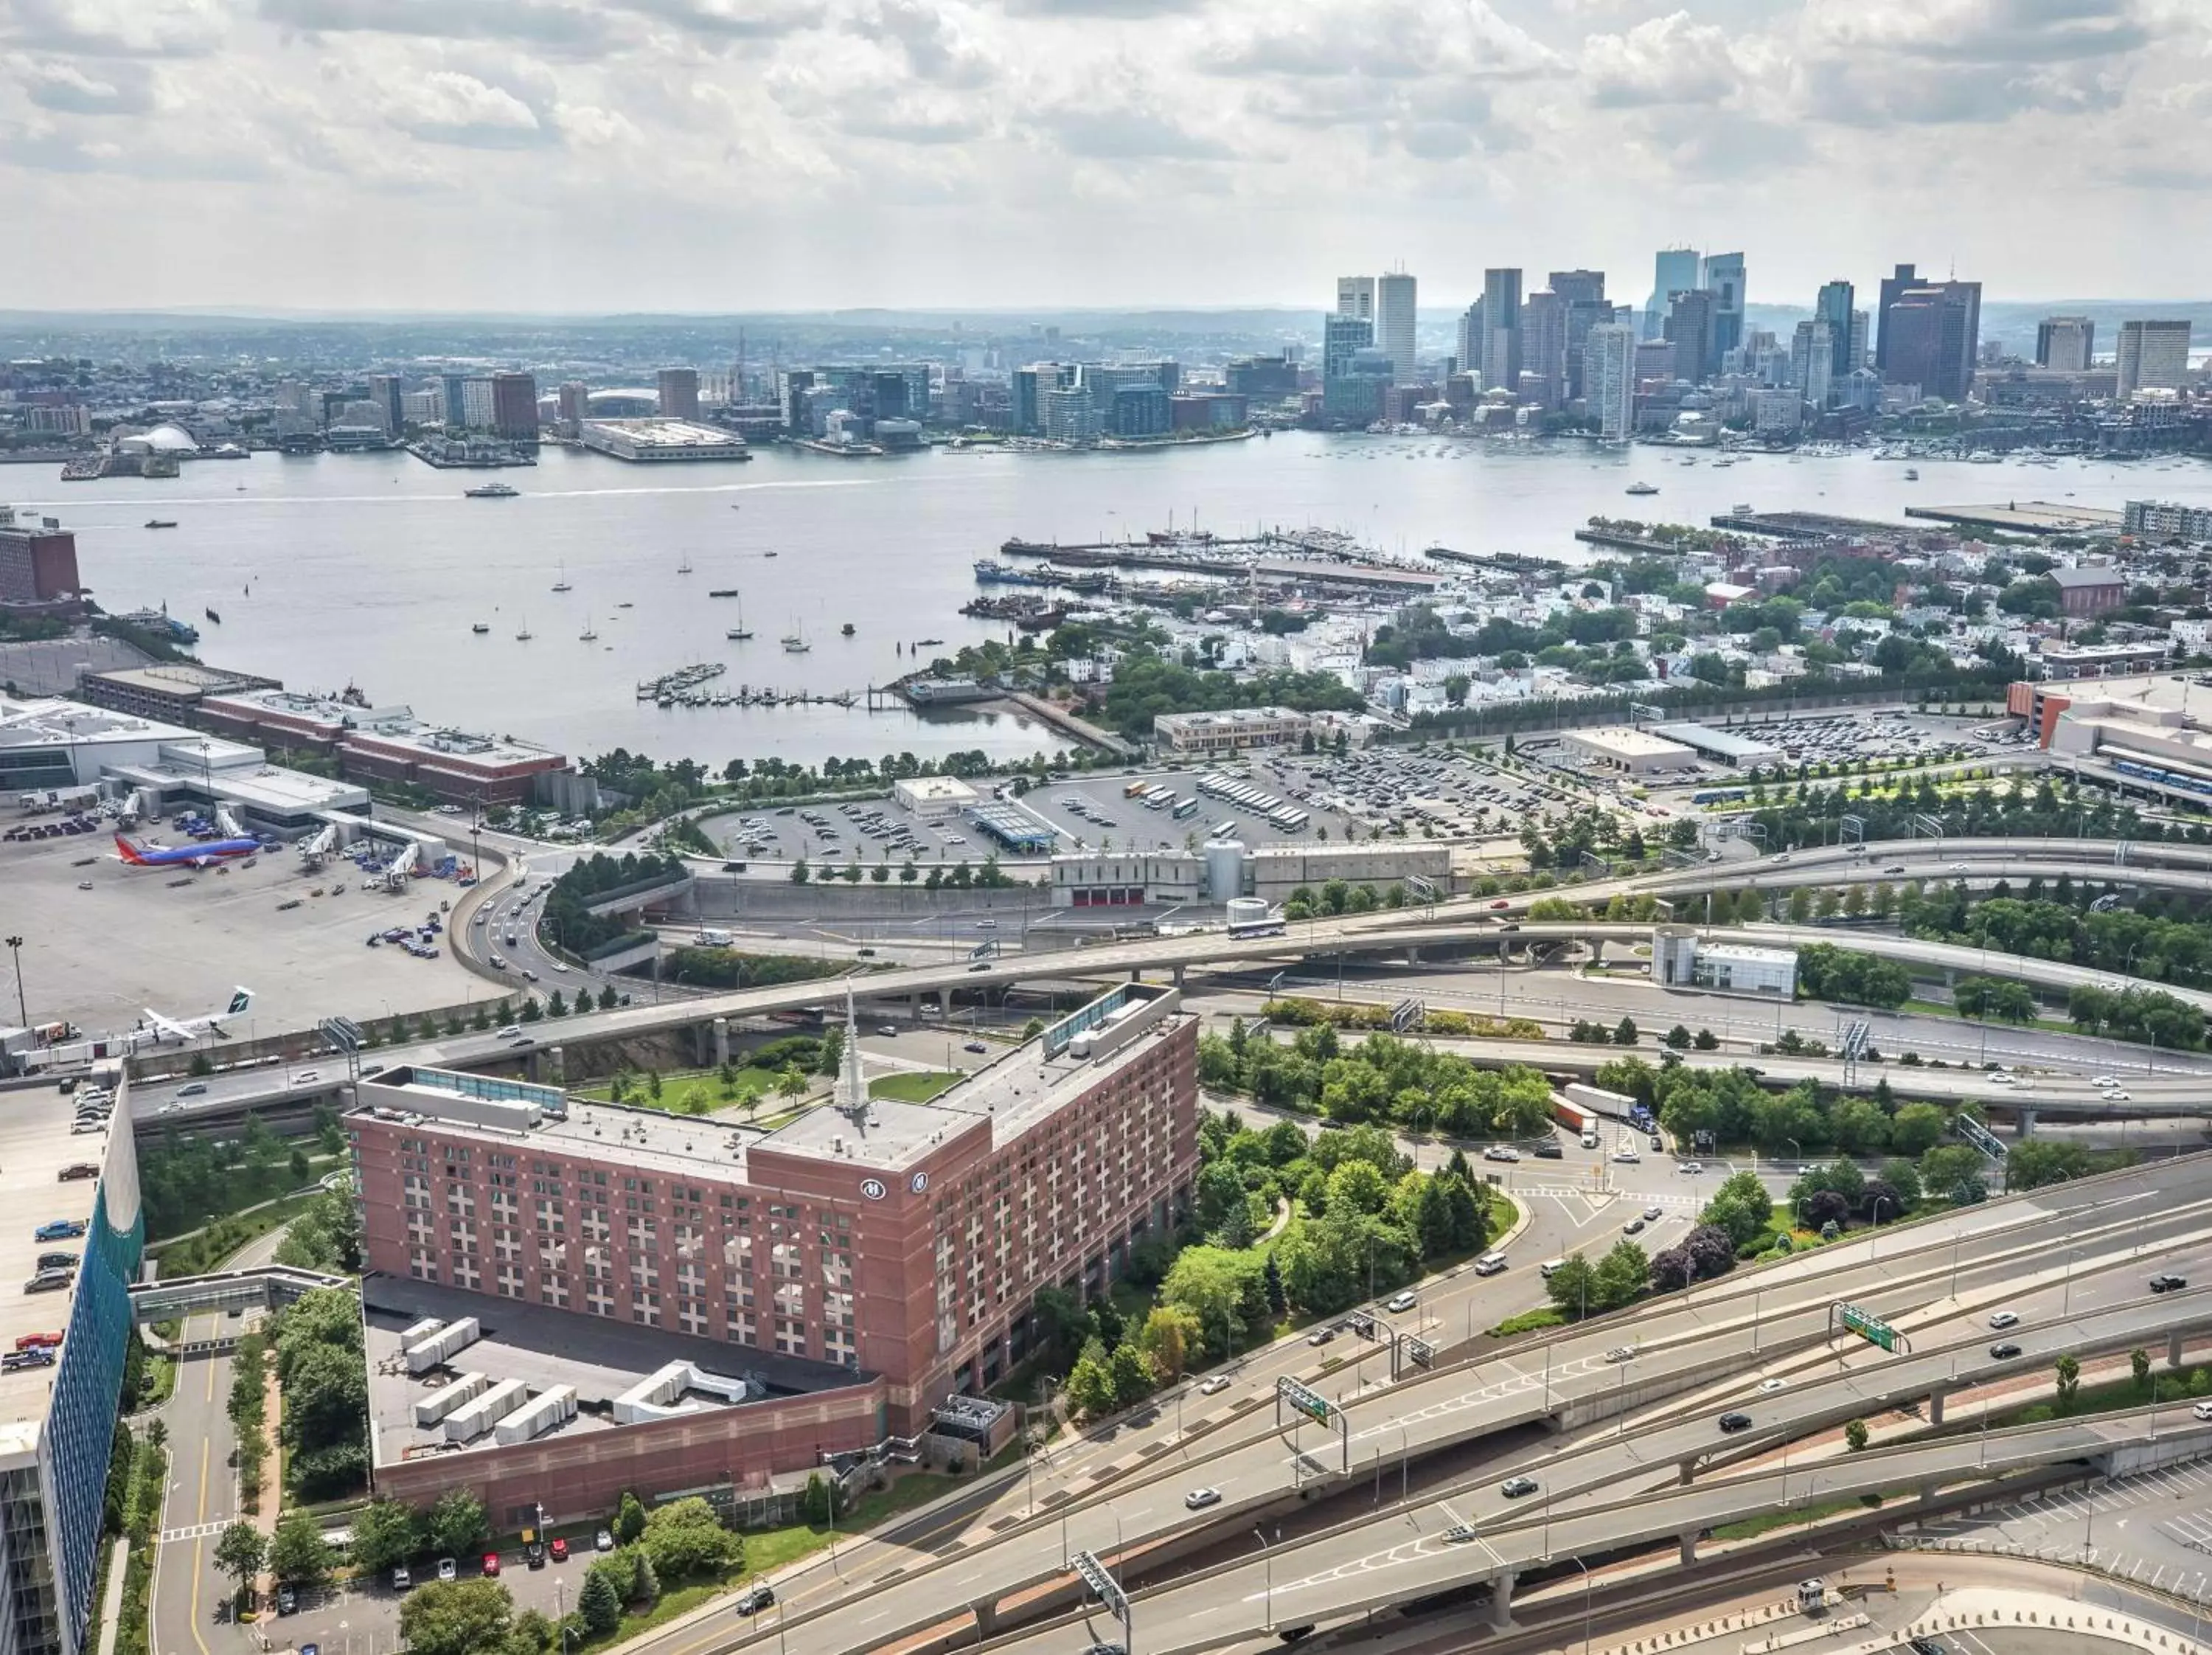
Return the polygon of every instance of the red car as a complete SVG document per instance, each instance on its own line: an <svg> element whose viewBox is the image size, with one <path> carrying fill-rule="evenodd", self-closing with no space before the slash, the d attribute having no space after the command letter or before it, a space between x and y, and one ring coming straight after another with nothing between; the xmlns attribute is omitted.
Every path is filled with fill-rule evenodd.
<svg viewBox="0 0 2212 1655"><path fill-rule="evenodd" d="M63 1342L64 1336L59 1332L30 1334L21 1336L15 1342L14 1348L18 1351L36 1348L57 1348Z"/></svg>
<svg viewBox="0 0 2212 1655"><path fill-rule="evenodd" d="M488 1552L483 1557L483 1573L485 1578L495 1578L499 1575L501 1565L499 1555L495 1552Z"/></svg>
<svg viewBox="0 0 2212 1655"><path fill-rule="evenodd" d="M1502 910L1509 908L1510 904L1510 899L1499 898L1488 904L1493 910Z"/></svg>
<svg viewBox="0 0 2212 1655"><path fill-rule="evenodd" d="M566 1539L556 1537L550 1542L550 1554L552 1561L557 1563L566 1561L568 1555L568 1547Z"/></svg>

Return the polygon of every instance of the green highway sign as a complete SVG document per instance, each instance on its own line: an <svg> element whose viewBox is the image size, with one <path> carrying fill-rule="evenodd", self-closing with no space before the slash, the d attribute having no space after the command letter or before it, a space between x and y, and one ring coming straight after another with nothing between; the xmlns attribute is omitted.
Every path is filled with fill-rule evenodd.
<svg viewBox="0 0 2212 1655"><path fill-rule="evenodd" d="M1286 1402L1294 1409L1321 1423L1328 1423L1331 1418L1332 1406L1328 1399L1287 1376L1278 1378L1277 1389L1279 1401Z"/></svg>
<svg viewBox="0 0 2212 1655"><path fill-rule="evenodd" d="M1849 1304L1839 1304L1838 1308L1843 1326L1887 1351L1894 1352L1898 1347L1898 1334L1891 1326L1873 1315Z"/></svg>

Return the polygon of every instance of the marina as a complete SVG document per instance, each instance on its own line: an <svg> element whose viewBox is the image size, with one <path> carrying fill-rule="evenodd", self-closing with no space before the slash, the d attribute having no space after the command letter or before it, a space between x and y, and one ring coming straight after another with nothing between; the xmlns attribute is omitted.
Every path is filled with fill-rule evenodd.
<svg viewBox="0 0 2212 1655"><path fill-rule="evenodd" d="M17 503L67 514L87 577L109 610L221 611L206 659L307 688L355 681L431 716L557 742L579 758L626 748L720 764L758 751L798 762L890 749L931 758L973 749L1009 758L1065 747L1063 734L999 697L869 713L837 697L971 647L1040 636L1079 615L1134 612L1194 635L1179 611L1244 603L1255 576L1265 601L1353 607L1445 591L1449 581L1627 555L1574 538L1596 514L1705 526L1737 505L1899 526L1921 502L2022 500L2115 509L2132 496L2212 505L2212 467L2176 459L2003 463L1965 472L1925 453L1888 465L1860 450L1764 455L1753 465L1667 465L1664 499L1621 514L1622 490L1665 455L1657 449L1282 432L1272 441L1097 457L976 450L852 468L763 444L747 465L705 462L652 473L550 444L529 474L528 502L495 513L406 453L258 454L223 465L192 462L172 480L118 476L44 490L21 477ZM665 716L634 691L674 660L739 662L783 635L803 631L812 650L775 656L774 719L760 700L700 715L672 739ZM977 558L1118 576L1103 592L976 584ZM1281 644L1294 666L1334 663L1310 630ZM562 642L550 650L495 647L532 628ZM1365 568L1389 578L1383 585L1339 585ZM700 575L742 598L706 602ZM365 592L356 573L372 566L389 575ZM1200 500L1212 533L1187 526ZM757 615L776 629L738 640Z"/></svg>

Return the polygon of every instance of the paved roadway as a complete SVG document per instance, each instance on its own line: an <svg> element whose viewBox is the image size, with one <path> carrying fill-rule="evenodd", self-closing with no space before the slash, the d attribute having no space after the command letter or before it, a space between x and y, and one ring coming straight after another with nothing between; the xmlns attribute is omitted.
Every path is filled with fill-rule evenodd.
<svg viewBox="0 0 2212 1655"><path fill-rule="evenodd" d="M237 1441L227 1410L234 1368L228 1354L201 1354L181 1360L173 1396L160 1414L168 1430L170 1483L164 1499L155 1572L149 1592L149 1646L154 1655L209 1655L240 1636L229 1615L230 1580L216 1568L212 1557L221 1530L240 1514L236 1475L232 1461ZM243 1323L217 1312L187 1317L180 1331L185 1342L238 1333ZM234 1256L233 1267L246 1268L270 1262L283 1232L280 1230L258 1238Z"/></svg>
<svg viewBox="0 0 2212 1655"><path fill-rule="evenodd" d="M1310 1349L1299 1372L1346 1409L1352 1472L1553 1415L1601 1418L1641 1384L1655 1397L1704 1387L1813 1349L1825 1339L1831 1302L1847 1296L1932 1345L1960 1305L2021 1303L2023 1322L2039 1326L2030 1280L2038 1268L2069 1315L2129 1304L2130 1326L2163 1326L2170 1302L2143 1299L2141 1257L2205 1236L2212 1204L2193 1165L2183 1162L2036 1192L1735 1275L1495 1360L1361 1389L1350 1365L1323 1374ZM969 1547L926 1553L881 1546L845 1560L848 1585L898 1573L899 1591L797 1609L810 1647L866 1648L964 1611L984 1578L995 1595L1056 1578L1068 1547L1111 1553L1186 1530L1182 1492L1201 1482L1224 1490L1223 1516L1256 1508L1343 1464L1338 1437L1309 1427L1294 1454L1276 1437L1272 1384L1264 1372L1243 1378L1218 1402L1189 1399L1194 1438L1184 1452L1118 1457L1129 1463L1110 1480L1079 1475L1064 1500L1040 1488L1041 1521L1019 1523L1027 1492L1008 1494L994 1520L971 1528ZM647 1641L651 1655L695 1655L727 1645L734 1622L726 1615ZM1788 1434L1800 1401L1787 1389L1760 1405L1774 1420L1741 1439L1751 1445ZM1879 1388L1884 1360L1852 1346L1844 1352L1853 1384ZM1448 1309L1426 1302L1407 1321L1434 1339L1455 1335ZM1383 1353L1346 1335L1330 1351L1359 1354L1376 1380L1388 1370ZM1839 1397L1804 1385L1807 1417L1831 1418ZM1630 1378L1603 1354L1623 1341L1640 1347ZM2116 1284L2092 1284L2100 1262L2126 1270ZM1924 1392L1929 1377L1914 1368L1908 1390Z"/></svg>
<svg viewBox="0 0 2212 1655"><path fill-rule="evenodd" d="M1058 970L1086 978L1190 965L1253 965L1270 960L1506 941L1517 947L1553 941L1648 941L1647 925L1518 922L1516 932L1500 934L1498 923L1547 896L1565 894L1580 902L1711 883L1709 872L1696 869L1501 898L1504 910L1449 904L1426 918L1417 913L1370 915L1303 922L1282 938L1231 941L1215 933L1154 938L1039 955L1012 954L981 962L921 965L869 975L871 996L917 995L1048 979ZM649 1034L723 1015L739 1017L818 1005L841 990L818 983L697 996L676 1003L634 1005L532 1030L540 1044ZM1980 973L1995 970L2057 989L2122 980L2106 971L1945 943L1851 934L1849 946L1929 969ZM1783 867L1774 858L1730 873L1732 885L1785 885L1873 879L1901 859L1931 873L1976 852L1960 843L1939 852L1906 843L1873 846L1864 859L1834 851L1802 853ZM327 1078L305 1085L264 1070L213 1078L183 1110L258 1106L331 1090ZM465 1035L380 1051L380 1061L468 1066L513 1058L514 1050L491 1035ZM1838 940L1835 931L1816 927L1763 926L1711 931L1716 940L1802 945ZM2099 1112L2094 1098L2055 1081L2013 1096L2049 1107L2071 1102L2086 1112ZM2186 1094L2201 1089L2151 1079L2142 1085L2178 1092L2155 1112L2212 1113L2212 1101ZM176 1101L173 1086L134 1087L134 1108L141 1116ZM2022 877L2027 870L1992 853L1980 864L1988 877ZM2166 990L2212 1011L2212 991L2175 988ZM2212 872L2163 874L2212 891ZM2051 878L2065 870L2086 878L2095 867L2053 862L2039 865Z"/></svg>

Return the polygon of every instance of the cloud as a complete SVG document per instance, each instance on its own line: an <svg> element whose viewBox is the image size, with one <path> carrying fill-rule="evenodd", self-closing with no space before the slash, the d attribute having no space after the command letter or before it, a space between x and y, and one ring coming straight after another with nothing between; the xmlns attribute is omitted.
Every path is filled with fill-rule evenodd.
<svg viewBox="0 0 2212 1655"><path fill-rule="evenodd" d="M2063 63L2132 53L2150 43L2154 30L2139 0L1855 0L1854 3L1808 9L1813 40L1818 46L1841 53L1874 52L1949 63L1983 64Z"/></svg>
<svg viewBox="0 0 2212 1655"><path fill-rule="evenodd" d="M429 142L483 149L530 148L558 142L558 131L520 96L468 73L438 70L409 85L392 89L388 116L401 130Z"/></svg>
<svg viewBox="0 0 2212 1655"><path fill-rule="evenodd" d="M1189 131L1172 119L1152 113L1111 106L1066 107L1037 115L1030 125L1044 132L1066 153L1080 158L1099 160L1170 159L1178 161L1225 161L1236 153L1222 142Z"/></svg>
<svg viewBox="0 0 2212 1655"><path fill-rule="evenodd" d="M260 14L270 21L294 28L320 33L365 33L450 40L507 40L567 48L603 43L609 33L603 17L589 9L536 0L501 0L501 3L455 3L453 0L260 0Z"/></svg>
<svg viewBox="0 0 2212 1655"><path fill-rule="evenodd" d="M608 0L612 6L668 23L684 32L729 40L773 40L811 27L822 20L822 9L799 0Z"/></svg>
<svg viewBox="0 0 2212 1655"><path fill-rule="evenodd" d="M1590 101L1601 108L1632 108L1668 104L1717 102L1735 89L1737 77L1727 33L1718 27L1694 23L1687 12L1680 10L1647 20L1622 34L1592 35L1583 45L1582 68Z"/></svg>
<svg viewBox="0 0 2212 1655"><path fill-rule="evenodd" d="M1216 21L1213 41L1200 61L1215 74L1261 74L1328 79L1352 76L1413 81L1435 76L1497 78L1559 70L1560 59L1529 35L1498 17L1485 0L1307 0L1291 7L1255 0Z"/></svg>
<svg viewBox="0 0 2212 1655"><path fill-rule="evenodd" d="M966 15L929 0L877 0L871 9L851 25L855 32L872 38L892 41L901 49L908 70L921 81L935 86L968 88L981 86L999 78L1000 65Z"/></svg>
<svg viewBox="0 0 2212 1655"><path fill-rule="evenodd" d="M142 63L118 59L87 65L78 61L9 54L5 65L35 106L59 113L95 115L130 115L147 113L154 106L152 76Z"/></svg>
<svg viewBox="0 0 2212 1655"><path fill-rule="evenodd" d="M226 38L228 18L221 0L13 0L13 18L7 29L8 39L26 46L105 56L183 57L203 55L216 49ZM0 21L8 19L6 11L0 9Z"/></svg>

